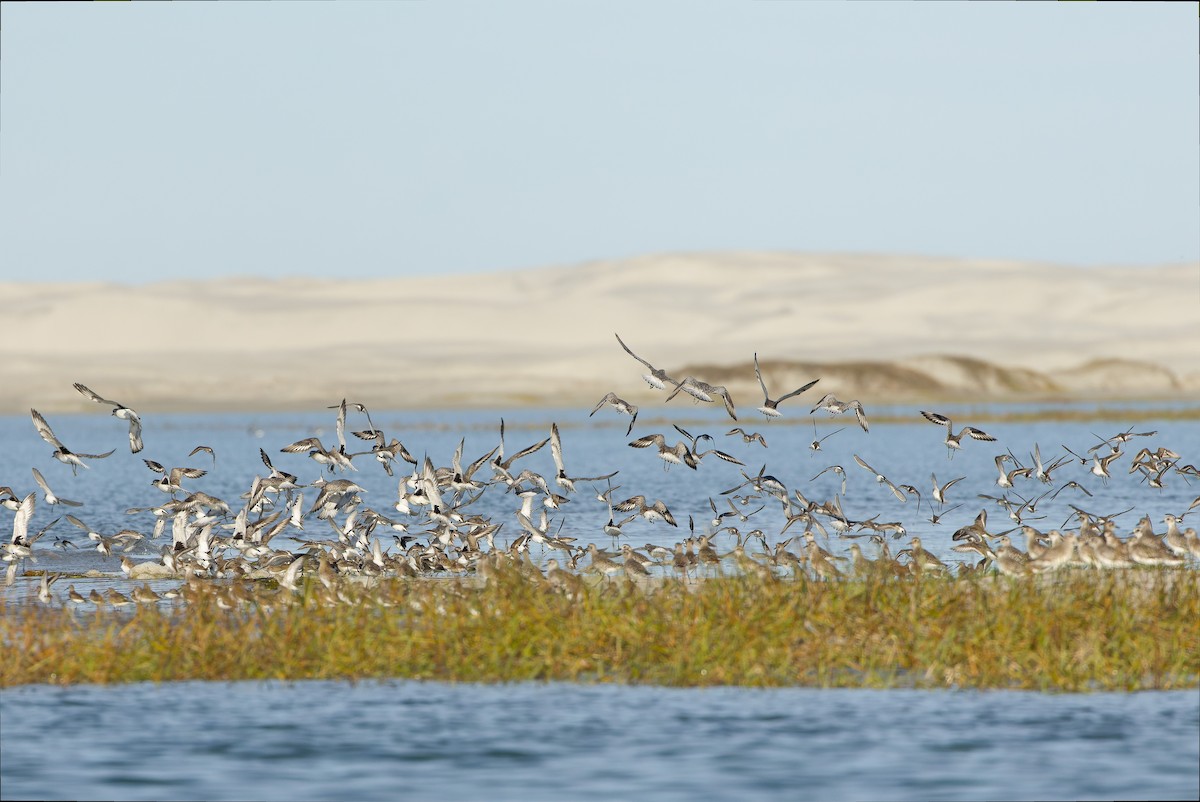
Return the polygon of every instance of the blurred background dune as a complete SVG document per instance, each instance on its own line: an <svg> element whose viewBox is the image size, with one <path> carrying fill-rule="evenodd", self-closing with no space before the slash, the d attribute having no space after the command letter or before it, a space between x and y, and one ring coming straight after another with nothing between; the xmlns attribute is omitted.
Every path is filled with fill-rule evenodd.
<svg viewBox="0 0 1200 802"><path fill-rule="evenodd" d="M0 334L9 347L0 399L2 412L86 410L89 403L70 388L76 380L143 410L299 409L336 402L345 395L377 408L592 404L610 390L638 404L653 397L640 380L641 366L625 355L612 335L616 331L636 353L679 378L687 374L728 386L739 404L759 403L751 359L757 352L769 387L780 393L820 376L819 392L843 394L873 405L913 399L1193 398L1200 394L1200 264L1076 268L1050 264L855 254L725 252L668 254L476 275L365 280L240 278L127 285L103 283L9 285Z"/></svg>

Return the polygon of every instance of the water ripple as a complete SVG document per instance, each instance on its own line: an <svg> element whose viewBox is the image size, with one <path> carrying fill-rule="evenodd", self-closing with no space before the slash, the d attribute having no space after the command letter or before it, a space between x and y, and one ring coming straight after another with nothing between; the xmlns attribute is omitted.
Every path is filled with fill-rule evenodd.
<svg viewBox="0 0 1200 802"><path fill-rule="evenodd" d="M828 799L1090 798L1095 797L1195 798L1200 792L1200 698L1193 692L1069 695L1010 692L814 689L673 689L603 685L518 684L489 686L412 682L271 682L59 687L33 686L0 691L0 787L4 798L249 799L562 799L749 799L789 795Z"/></svg>

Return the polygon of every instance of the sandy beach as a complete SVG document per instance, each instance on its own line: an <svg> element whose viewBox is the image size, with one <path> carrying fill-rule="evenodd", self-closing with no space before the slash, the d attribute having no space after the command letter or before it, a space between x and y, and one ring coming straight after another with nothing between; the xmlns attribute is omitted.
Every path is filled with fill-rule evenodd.
<svg viewBox="0 0 1200 802"><path fill-rule="evenodd" d="M90 403L70 387L76 380L145 411L303 409L351 398L379 409L439 406L591 405L610 390L638 404L654 398L639 378L642 368L619 349L614 332L657 367L727 385L740 406L760 402L751 359L756 351L770 385L779 388L821 377L820 391L845 394L873 405L907 399L1194 398L1200 395L1200 264L1076 268L1050 264L871 255L740 252L660 255L475 275L390 280L238 279L177 281L141 285L20 283L7 286L0 335L9 346L0 398L1 412L88 410Z"/></svg>

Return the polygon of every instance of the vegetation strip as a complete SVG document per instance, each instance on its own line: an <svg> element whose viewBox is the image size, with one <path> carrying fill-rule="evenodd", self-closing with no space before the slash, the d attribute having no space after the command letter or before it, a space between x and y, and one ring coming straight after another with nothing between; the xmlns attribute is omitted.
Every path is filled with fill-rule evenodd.
<svg viewBox="0 0 1200 802"><path fill-rule="evenodd" d="M558 587L506 567L487 579L383 580L373 587L339 585L337 601L312 579L296 594L266 582L241 582L236 590L215 582L180 606L141 605L129 613L0 603L0 688L31 683L65 684L187 680L408 678L471 682L542 681L622 682L678 686L970 687L1067 691L1195 688L1200 685L1200 574L1189 569L1067 570L1048 576L1017 579L995 576L890 578L880 575L854 581L783 580L741 576L687 583L672 578L636 586L624 579Z"/></svg>

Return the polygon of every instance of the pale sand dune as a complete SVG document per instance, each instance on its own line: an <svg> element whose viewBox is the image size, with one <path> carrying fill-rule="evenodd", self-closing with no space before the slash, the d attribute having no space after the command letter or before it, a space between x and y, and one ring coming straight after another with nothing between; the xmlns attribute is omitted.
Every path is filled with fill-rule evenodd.
<svg viewBox="0 0 1200 802"><path fill-rule="evenodd" d="M1200 265L1076 268L1042 264L874 255L748 252L654 255L622 260L457 277L356 281L306 279L178 281L131 287L108 283L20 284L7 286L0 333L8 347L0 411L89 409L70 386L77 380L144 410L306 408L350 397L379 408L439 405L591 404L610 389L638 404L656 397L639 381L640 367L621 351L612 336L615 330L641 355L672 372L690 365L728 371L739 404L758 403L750 355L775 363L781 385L811 367L822 375L821 391L845 393L876 404L909 397L1129 396L1200 396ZM1010 371L943 357L966 356Z"/></svg>

